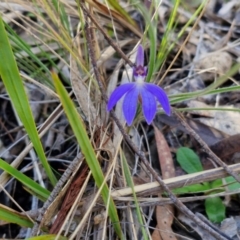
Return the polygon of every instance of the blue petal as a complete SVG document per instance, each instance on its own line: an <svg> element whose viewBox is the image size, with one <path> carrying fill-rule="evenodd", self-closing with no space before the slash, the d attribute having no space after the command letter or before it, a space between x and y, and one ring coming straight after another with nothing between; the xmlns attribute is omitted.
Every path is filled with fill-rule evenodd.
<svg viewBox="0 0 240 240"><path fill-rule="evenodd" d="M124 84L123 84L116 88L112 93L109 99L107 106L107 110L110 111L123 96L125 94L129 91L133 90L131 89L136 85L133 83L126 83Z"/></svg>
<svg viewBox="0 0 240 240"><path fill-rule="evenodd" d="M146 120L149 125L153 120L154 117L156 113L157 108L156 105L156 100L154 95L152 95L152 93L148 91L144 88L143 87L141 91L142 101L143 113Z"/></svg>
<svg viewBox="0 0 240 240"><path fill-rule="evenodd" d="M156 85L151 83L145 83L144 86L147 91L148 91L157 98L166 114L169 115L171 114L171 109L169 100L167 95L163 89Z"/></svg>
<svg viewBox="0 0 240 240"><path fill-rule="evenodd" d="M129 127L131 125L136 114L137 106L139 91L137 87L135 87L125 95L123 103L123 110L124 116Z"/></svg>
<svg viewBox="0 0 240 240"><path fill-rule="evenodd" d="M136 64L137 68L139 66L144 66L144 50L141 44L138 46L136 58Z"/></svg>

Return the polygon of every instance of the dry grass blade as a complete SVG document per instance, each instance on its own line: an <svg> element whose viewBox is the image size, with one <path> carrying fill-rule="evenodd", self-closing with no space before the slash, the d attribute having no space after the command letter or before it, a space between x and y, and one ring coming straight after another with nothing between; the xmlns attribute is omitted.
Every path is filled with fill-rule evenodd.
<svg viewBox="0 0 240 240"><path fill-rule="evenodd" d="M114 19L118 21L122 24L129 29L138 36L141 37L142 35L139 30L136 24L132 24L129 22L121 15L117 12L115 10L111 9L111 15ZM88 3L95 8L101 13L107 16L109 16L109 8L108 8L104 5L101 3L97 1L87 0Z"/></svg>
<svg viewBox="0 0 240 240"><path fill-rule="evenodd" d="M87 17L91 19L91 20L94 24L101 32L104 36L105 38L108 42L118 53L130 66L134 66L134 65L126 56L122 51L112 39L108 37L108 35L97 21L89 12L83 5L84 4L80 3L83 11L86 16L87 19Z"/></svg>
<svg viewBox="0 0 240 240"><path fill-rule="evenodd" d="M163 206L169 204L173 203L172 202L170 198L165 198L159 197L161 198L150 198L138 197L139 205L139 206L143 207L144 206ZM215 194L201 196L189 197L179 197L179 200L182 202L191 202L200 200L204 200L208 198L215 197L221 197L234 195L240 193L240 190L235 190L237 191L223 192ZM133 201L133 197L115 197L114 199L117 201L126 202ZM127 207L119 207L119 209L123 209ZM130 207L134 207L134 205L130 205Z"/></svg>
<svg viewBox="0 0 240 240"><path fill-rule="evenodd" d="M52 113L49 117L44 123L39 130L39 137L42 138L46 133L52 125L62 114L62 112L61 105L59 105ZM16 168L20 165L24 158L29 152L33 147L33 146L32 142L25 147L25 148L14 160L11 164L12 167ZM3 172L0 176L0 183L4 186L8 181L10 177L6 172ZM1 188L0 191L1 193Z"/></svg>
<svg viewBox="0 0 240 240"><path fill-rule="evenodd" d="M83 79L81 79L79 72L78 74L77 64L74 58L71 56L70 60L71 78L72 88L75 95L77 99L83 113L87 118L87 120L93 124L94 122L98 127L102 127L102 122L97 113L97 111L94 106L89 95L89 92L86 85L84 83Z"/></svg>
<svg viewBox="0 0 240 240"><path fill-rule="evenodd" d="M228 175L225 170L221 167L220 168L210 169L212 170L207 170L197 173L190 174L182 176L174 177L176 178L165 179L164 182L170 189L178 188L189 185L197 183L200 183L210 181L222 178L228 176ZM144 195L157 194L158 192L163 190L159 182L155 181L156 182L147 183L135 186L134 191L139 194ZM112 197L114 198L131 195L133 193L132 192L131 188L126 188L122 189L116 190L112 192ZM233 164L235 165L230 165L229 168L233 170L237 173L240 173L240 164Z"/></svg>

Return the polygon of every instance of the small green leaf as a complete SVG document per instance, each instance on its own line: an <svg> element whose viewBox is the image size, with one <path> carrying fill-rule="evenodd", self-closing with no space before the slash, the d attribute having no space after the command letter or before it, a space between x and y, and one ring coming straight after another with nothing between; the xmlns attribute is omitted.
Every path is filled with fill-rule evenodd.
<svg viewBox="0 0 240 240"><path fill-rule="evenodd" d="M229 190L234 191L234 190L238 190L240 187L240 183L236 182L234 178L230 176L225 178L226 182L230 185L227 186Z"/></svg>
<svg viewBox="0 0 240 240"><path fill-rule="evenodd" d="M205 209L208 217L210 221L214 223L218 223L222 222L225 218L225 214L226 208L222 201L223 200L219 197L212 197L214 198L209 198L205 200Z"/></svg>
<svg viewBox="0 0 240 240"><path fill-rule="evenodd" d="M212 189L217 188L218 188L222 187L223 183L222 184L222 179L217 179L215 180L210 182L210 183Z"/></svg>
<svg viewBox="0 0 240 240"><path fill-rule="evenodd" d="M194 151L186 147L182 147L178 149L176 155L178 163L179 163L183 170L187 172L188 173L194 173L202 171L203 169L202 165L199 158Z"/></svg>

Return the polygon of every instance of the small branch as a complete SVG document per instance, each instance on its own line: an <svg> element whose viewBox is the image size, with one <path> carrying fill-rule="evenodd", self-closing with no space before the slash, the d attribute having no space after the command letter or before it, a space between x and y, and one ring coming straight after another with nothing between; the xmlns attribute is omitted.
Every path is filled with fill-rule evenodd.
<svg viewBox="0 0 240 240"><path fill-rule="evenodd" d="M227 166L229 165L225 164L219 157L218 158L208 146L201 138L188 124L185 120L182 114L178 112L174 111L173 111L175 115L191 136L197 140L202 147L205 152L211 157L213 161L219 165L230 175L234 178L236 179L236 181L240 183L240 178L237 173L236 173Z"/></svg>
<svg viewBox="0 0 240 240"><path fill-rule="evenodd" d="M196 213L196 214L201 220L207 224L217 232L224 237L229 240L232 240L232 238L228 236L224 233L220 231L219 230L218 228L213 225L215 224L213 224L203 215L199 213Z"/></svg>
<svg viewBox="0 0 240 240"><path fill-rule="evenodd" d="M85 16L86 21L88 16L94 24L100 31L104 36L107 41L115 50L121 57L123 59L132 67L133 67L136 65L130 61L130 60L123 52L115 43L111 38L109 38L107 34L101 26L89 12L83 5L80 1L80 6L81 6Z"/></svg>
<svg viewBox="0 0 240 240"><path fill-rule="evenodd" d="M227 238L225 238L202 221L189 209L180 201L178 199L170 190L156 171L152 168L147 159L142 151L138 150L137 146L133 143L121 124L116 115L114 111L112 109L111 114L111 116L115 122L122 134L125 140L136 154L138 155L141 160L145 165L149 171L153 176L159 183L166 192L167 192L173 203L177 208L187 216L193 220L194 222L207 231L213 236L220 240L224 240ZM81 6L84 13L85 19L85 26L86 36L89 54L96 79L98 83L102 96L106 103L108 102L108 98L104 90L100 74L98 70L95 56L94 52L94 48L91 44L91 30L89 27L88 17L92 20L87 13L88 13L83 3L80 3Z"/></svg>

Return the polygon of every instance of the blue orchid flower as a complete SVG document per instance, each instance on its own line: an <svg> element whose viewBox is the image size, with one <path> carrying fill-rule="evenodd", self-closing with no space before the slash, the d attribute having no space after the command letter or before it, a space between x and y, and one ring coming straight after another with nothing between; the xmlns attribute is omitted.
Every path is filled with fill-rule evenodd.
<svg viewBox="0 0 240 240"><path fill-rule="evenodd" d="M163 89L156 85L151 83L145 82L145 79L147 75L147 67L144 67L144 51L143 47L139 44L137 51L136 60L136 64L133 68L133 75L136 82L126 83L121 85L114 90L111 95L108 102L107 106L107 110L110 111L123 96L124 98L122 107L124 116L129 127L131 125L134 119L137 110L138 100L142 103L143 114L148 124L151 124L155 116L157 109L157 100L161 105L166 114L170 116L171 110L169 100L167 95Z"/></svg>

